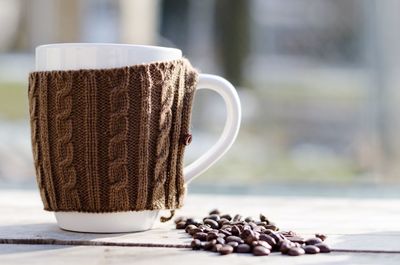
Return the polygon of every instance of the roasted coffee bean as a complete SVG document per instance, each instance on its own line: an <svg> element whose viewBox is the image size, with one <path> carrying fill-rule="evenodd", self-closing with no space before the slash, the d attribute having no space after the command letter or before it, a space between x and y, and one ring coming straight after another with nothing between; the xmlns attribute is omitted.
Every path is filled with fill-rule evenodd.
<svg viewBox="0 0 400 265"><path fill-rule="evenodd" d="M303 248L297 247L293 247L292 249L291 247L287 253L288 255L293 256L297 256L305 254L305 250Z"/></svg>
<svg viewBox="0 0 400 265"><path fill-rule="evenodd" d="M229 214L223 214L225 215L220 215L221 220L222 218L226 219L230 221L232 220L232 216Z"/></svg>
<svg viewBox="0 0 400 265"><path fill-rule="evenodd" d="M193 250L200 250L202 247L201 241L198 239L194 239L193 241L192 239L191 246Z"/></svg>
<svg viewBox="0 0 400 265"><path fill-rule="evenodd" d="M219 252L219 251L222 247L224 245L220 244L216 244L212 247L211 251L215 252Z"/></svg>
<svg viewBox="0 0 400 265"><path fill-rule="evenodd" d="M318 247L320 249L320 253L330 253L331 251L329 247L329 246L324 243L319 243L314 246Z"/></svg>
<svg viewBox="0 0 400 265"><path fill-rule="evenodd" d="M257 226L257 224L253 222L249 222L248 224L251 228L253 231Z"/></svg>
<svg viewBox="0 0 400 265"><path fill-rule="evenodd" d="M232 228L232 225L230 224L225 224L221 226L220 229L224 230L228 230Z"/></svg>
<svg viewBox="0 0 400 265"><path fill-rule="evenodd" d="M314 237L319 238L323 241L325 241L327 237L325 234L320 234L318 233L314 235L316 236Z"/></svg>
<svg viewBox="0 0 400 265"><path fill-rule="evenodd" d="M235 249L231 246L229 245L225 245L223 246L219 249L219 253L222 255L224 255L231 254L234 250Z"/></svg>
<svg viewBox="0 0 400 265"><path fill-rule="evenodd" d="M257 246L253 248L253 251L252 251L255 256L265 256L270 254L271 253L270 250L262 246Z"/></svg>
<svg viewBox="0 0 400 265"><path fill-rule="evenodd" d="M277 244L275 239L273 238L269 235L264 234L260 234L259 239L260 240L267 242L269 245L274 246Z"/></svg>
<svg viewBox="0 0 400 265"><path fill-rule="evenodd" d="M218 233L218 237L224 238L227 236L223 233Z"/></svg>
<svg viewBox="0 0 400 265"><path fill-rule="evenodd" d="M240 236L242 239L246 239L248 236L253 235L253 231L249 229L245 229L247 230L243 230L240 234Z"/></svg>
<svg viewBox="0 0 400 265"><path fill-rule="evenodd" d="M197 233L202 232L203 232L203 230L197 227L192 229L189 231L190 236L191 235L192 236Z"/></svg>
<svg viewBox="0 0 400 265"><path fill-rule="evenodd" d="M274 232L275 231L273 231L270 229L266 229L262 232L265 234L269 235Z"/></svg>
<svg viewBox="0 0 400 265"><path fill-rule="evenodd" d="M252 222L255 220L250 216L247 217L243 220L246 222Z"/></svg>
<svg viewBox="0 0 400 265"><path fill-rule="evenodd" d="M196 229L197 227L196 226L191 224L192 225L187 225L185 229L185 232L190 234L190 232L192 229ZM186 222L185 223L186 225Z"/></svg>
<svg viewBox="0 0 400 265"><path fill-rule="evenodd" d="M213 229L218 229L219 225L218 225L217 221L210 219L206 219L205 221L204 219L204 224L208 225Z"/></svg>
<svg viewBox="0 0 400 265"><path fill-rule="evenodd" d="M207 219L209 219L213 220L217 222L220 220L220 216L215 214L211 214L213 215L210 215L204 218L203 221Z"/></svg>
<svg viewBox="0 0 400 265"><path fill-rule="evenodd" d="M250 253L251 251L251 247L247 244L239 244L236 249L236 252L241 253Z"/></svg>
<svg viewBox="0 0 400 265"><path fill-rule="evenodd" d="M297 236L286 236L287 239L293 242L297 243L304 244L305 242L304 238L301 237L296 235Z"/></svg>
<svg viewBox="0 0 400 265"><path fill-rule="evenodd" d="M225 240L224 238L220 237L219 236L216 240L218 245L219 244L224 245L226 241Z"/></svg>
<svg viewBox="0 0 400 265"><path fill-rule="evenodd" d="M290 249L295 247L295 244L293 242L287 241L285 241L281 244L280 248L280 252L283 254L287 254L289 250Z"/></svg>
<svg viewBox="0 0 400 265"><path fill-rule="evenodd" d="M182 216L177 217L174 221L176 225L177 224L181 222L186 222L187 218Z"/></svg>
<svg viewBox="0 0 400 265"><path fill-rule="evenodd" d="M232 242L228 242L227 245L229 245L233 247L234 249L235 250L239 244L238 242L230 241Z"/></svg>
<svg viewBox="0 0 400 265"><path fill-rule="evenodd" d="M236 242L240 244L244 242L243 241L240 237L234 236L229 236L225 238L225 241L228 242L233 242L231 241Z"/></svg>
<svg viewBox="0 0 400 265"><path fill-rule="evenodd" d="M244 239L244 242L250 245L251 245L253 241L258 241L259 237L257 235L253 234L250 235Z"/></svg>
<svg viewBox="0 0 400 265"><path fill-rule="evenodd" d="M209 215L221 215L221 212L217 209L215 209L211 211L210 210Z"/></svg>
<svg viewBox="0 0 400 265"><path fill-rule="evenodd" d="M233 218L232 222L233 220L233 222L237 222L241 221L242 217L240 214L236 214Z"/></svg>
<svg viewBox="0 0 400 265"><path fill-rule="evenodd" d="M219 227L223 228L221 227L225 225L225 224L229 224L231 222L229 220L225 218L222 218L218 221Z"/></svg>
<svg viewBox="0 0 400 265"><path fill-rule="evenodd" d="M196 225L200 225L201 224L192 218L187 218L186 221L186 225L188 225L192 224L198 226Z"/></svg>
<svg viewBox="0 0 400 265"><path fill-rule="evenodd" d="M264 226L266 229L269 229L273 231L277 231L280 229L278 227L274 225L269 224Z"/></svg>
<svg viewBox="0 0 400 265"><path fill-rule="evenodd" d="M306 254L316 254L320 252L320 249L314 245L307 245L302 248L304 249Z"/></svg>
<svg viewBox="0 0 400 265"><path fill-rule="evenodd" d="M305 244L308 245L315 245L319 243L320 243L324 242L319 238L310 238L306 240L305 239Z"/></svg>
<svg viewBox="0 0 400 265"><path fill-rule="evenodd" d="M226 236L231 236L232 234L232 233L226 230L220 230L220 233L224 234Z"/></svg>
<svg viewBox="0 0 400 265"><path fill-rule="evenodd" d="M213 240L218 238L218 233L214 232L210 232L208 233L207 234L207 241Z"/></svg>
<svg viewBox="0 0 400 265"><path fill-rule="evenodd" d="M215 239L207 242L205 242L204 247L203 245L204 250L211 250L214 246L216 244L216 240Z"/></svg>
<svg viewBox="0 0 400 265"><path fill-rule="evenodd" d="M233 225L235 226L232 226L231 231L232 235L239 236L241 232L238 226L237 225Z"/></svg>
<svg viewBox="0 0 400 265"><path fill-rule="evenodd" d="M260 213L259 218L261 222L265 222L268 223L268 219L265 215L261 214Z"/></svg>
<svg viewBox="0 0 400 265"><path fill-rule="evenodd" d="M272 249L272 246L267 243L268 242L262 241L253 241L251 244L251 246L255 247L258 246L262 246L270 250Z"/></svg>
<svg viewBox="0 0 400 265"><path fill-rule="evenodd" d="M176 229L185 229L187 225L185 221L180 221L182 222L178 222L176 225Z"/></svg>
<svg viewBox="0 0 400 265"><path fill-rule="evenodd" d="M201 232L199 232L193 235L194 240L195 239L199 239L201 241L206 241L207 239L207 233Z"/></svg>

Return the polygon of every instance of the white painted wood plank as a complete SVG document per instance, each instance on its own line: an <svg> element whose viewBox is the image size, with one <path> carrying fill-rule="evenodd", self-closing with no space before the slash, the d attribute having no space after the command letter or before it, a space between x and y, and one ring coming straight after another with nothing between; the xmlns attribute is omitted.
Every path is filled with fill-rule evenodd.
<svg viewBox="0 0 400 265"><path fill-rule="evenodd" d="M272 254L266 257L255 257L250 255L238 254L233 254L226 256L220 256L219 254L202 251L193 251L185 249L145 248L137 247L133 248L119 247L76 247L42 246L10 245L0 245L0 264L18 265L21 264L39 265L46 264L83 264L87 265L94 264L115 264L156 265L160 264L167 265L171 264L176 265L200 265L209 264L250 265L267 264L276 265L325 264L330 265L341 264L361 264L366 265L371 264L400 265L400 255L376 254L347 254L349 253L308 255L297 257L284 256L277 253Z"/></svg>

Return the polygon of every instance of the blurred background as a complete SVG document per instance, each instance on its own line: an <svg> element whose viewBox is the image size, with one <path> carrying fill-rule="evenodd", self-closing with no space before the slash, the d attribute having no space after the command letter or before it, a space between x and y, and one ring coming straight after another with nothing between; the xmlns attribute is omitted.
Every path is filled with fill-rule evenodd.
<svg viewBox="0 0 400 265"><path fill-rule="evenodd" d="M191 192L260 194L277 195L302 195L400 197L400 138L396 136L400 131L400 89L400 33L400 1L390 0L195 0L0 0L0 188L35 188L28 119L27 90L28 73L34 69L34 49L37 45L60 42L111 42L179 47L190 61L203 72L224 76L236 86L242 100L243 114L242 127L236 143L224 158L190 185ZM193 143L187 150L186 160L191 161L213 145L222 129L225 117L223 100L211 92L201 91L196 96L193 118Z"/></svg>

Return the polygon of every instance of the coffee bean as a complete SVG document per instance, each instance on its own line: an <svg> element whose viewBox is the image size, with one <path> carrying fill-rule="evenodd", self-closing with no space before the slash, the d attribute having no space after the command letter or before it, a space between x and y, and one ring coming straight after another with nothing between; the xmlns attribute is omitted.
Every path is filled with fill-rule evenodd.
<svg viewBox="0 0 400 265"><path fill-rule="evenodd" d="M224 238L227 236L223 233L218 233L218 237Z"/></svg>
<svg viewBox="0 0 400 265"><path fill-rule="evenodd" d="M314 246L318 247L320 249L320 253L330 253L331 251L329 247L329 246L324 243L319 243Z"/></svg>
<svg viewBox="0 0 400 265"><path fill-rule="evenodd" d="M219 236L216 240L218 245L219 244L224 245L226 241L225 240L224 238L220 237Z"/></svg>
<svg viewBox="0 0 400 265"><path fill-rule="evenodd" d="M242 217L240 214L236 214L233 218L232 222L233 220L233 222L237 222L241 221Z"/></svg>
<svg viewBox="0 0 400 265"><path fill-rule="evenodd" d="M211 250L214 246L216 244L216 240L215 239L210 241L209 241L205 243L203 247L205 251L206 250Z"/></svg>
<svg viewBox="0 0 400 265"><path fill-rule="evenodd" d="M182 216L179 216L181 217L177 217L174 221L176 225L177 224L181 222L186 222L187 218Z"/></svg>
<svg viewBox="0 0 400 265"><path fill-rule="evenodd" d="M196 227L196 228L191 229L189 232L190 235L192 236L197 233L202 232L203 232L203 230L199 228Z"/></svg>
<svg viewBox="0 0 400 265"><path fill-rule="evenodd" d="M231 254L234 250L232 246L228 245L226 245L222 246L219 250L219 252L222 256L223 255Z"/></svg>
<svg viewBox="0 0 400 265"><path fill-rule="evenodd" d="M191 246L193 250L200 250L202 246L201 241L198 239L194 239L193 241L192 239Z"/></svg>
<svg viewBox="0 0 400 265"><path fill-rule="evenodd" d="M224 224L228 224L231 222L229 220L225 218L221 218L218 222L219 225L222 229L222 226L226 225Z"/></svg>
<svg viewBox="0 0 400 265"><path fill-rule="evenodd" d="M194 240L195 239L199 239L201 241L206 241L207 239L207 233L201 232L199 232L193 235Z"/></svg>
<svg viewBox="0 0 400 265"><path fill-rule="evenodd" d="M204 218L203 221L207 219L209 219L213 220L217 222L220 220L220 216L215 214L211 214L213 215L210 215Z"/></svg>
<svg viewBox="0 0 400 265"><path fill-rule="evenodd" d="M323 241L325 241L327 237L325 234L320 234L318 233L314 235L316 236L314 237L319 238Z"/></svg>
<svg viewBox="0 0 400 265"><path fill-rule="evenodd" d="M239 244L238 242L230 241L232 242L228 242L227 245L229 245L233 247L234 249L235 250Z"/></svg>
<svg viewBox="0 0 400 265"><path fill-rule="evenodd" d="M245 222L252 222L255 220L250 216L249 216L245 218Z"/></svg>
<svg viewBox="0 0 400 265"><path fill-rule="evenodd" d="M281 244L280 248L280 252L283 254L287 254L289 250L290 249L296 246L295 245L295 244L289 241L285 241Z"/></svg>
<svg viewBox="0 0 400 265"><path fill-rule="evenodd" d="M270 250L262 246L257 246L253 248L253 254L256 256L265 256L270 254L271 253Z"/></svg>
<svg viewBox="0 0 400 265"><path fill-rule="evenodd" d="M182 222L178 222L176 225L176 229L185 229L187 225L185 221L180 221Z"/></svg>
<svg viewBox="0 0 400 265"><path fill-rule="evenodd" d="M232 220L232 216L229 214L223 214L225 215L220 215L221 220L222 218L226 219L230 221Z"/></svg>
<svg viewBox="0 0 400 265"><path fill-rule="evenodd" d="M192 218L188 218L187 220L186 218L186 225L188 225L192 224L198 226L196 225L200 225L201 224Z"/></svg>
<svg viewBox="0 0 400 265"><path fill-rule="evenodd" d="M220 230L220 233L224 234L226 236L231 236L232 234L232 233L226 230Z"/></svg>
<svg viewBox="0 0 400 265"><path fill-rule="evenodd" d="M315 245L319 243L322 243L322 240L319 238L310 238L306 240L305 243L307 245Z"/></svg>
<svg viewBox="0 0 400 265"><path fill-rule="evenodd" d="M290 248L288 252L287 253L288 255L293 256L297 256L305 254L305 250L303 248L297 247L293 247L295 248Z"/></svg>
<svg viewBox="0 0 400 265"><path fill-rule="evenodd" d="M268 242L262 241L253 241L251 244L251 246L255 247L258 246L262 246L270 250L272 249L272 246L267 243Z"/></svg>
<svg viewBox="0 0 400 265"><path fill-rule="evenodd" d="M240 244L244 242L243 241L240 237L234 236L229 236L225 238L225 241L228 242L233 242L231 241L236 242Z"/></svg>
<svg viewBox="0 0 400 265"><path fill-rule="evenodd" d="M305 242L304 238L301 237L296 235L297 236L286 236L287 239L293 242L297 243L304 244Z"/></svg>
<svg viewBox="0 0 400 265"><path fill-rule="evenodd" d="M236 252L241 253L247 253L251 252L251 247L247 244L239 244L236 249Z"/></svg>
<svg viewBox="0 0 400 265"><path fill-rule="evenodd" d="M269 235L264 234L260 234L259 239L260 240L267 242L269 245L274 246L277 244L275 239L273 238Z"/></svg>
<svg viewBox="0 0 400 265"><path fill-rule="evenodd" d="M246 239L248 236L253 235L253 231L250 229L245 229L247 230L243 230L240 234L240 236L242 239Z"/></svg>
<svg viewBox="0 0 400 265"><path fill-rule="evenodd" d="M253 241L258 241L259 237L254 234L249 235L245 240L244 238L244 242L250 245L251 245Z"/></svg>
<svg viewBox="0 0 400 265"><path fill-rule="evenodd" d="M280 229L278 227L274 225L269 224L264 226L266 229L269 229L273 231L277 231Z"/></svg>
<svg viewBox="0 0 400 265"><path fill-rule="evenodd" d="M220 215L221 214L219 210L217 209L215 209L211 211L210 210L209 215Z"/></svg>
<svg viewBox="0 0 400 265"><path fill-rule="evenodd" d="M196 226L191 224L191 225L186 226L185 231L187 233L191 233L189 232L193 229L196 229L197 227Z"/></svg>
<svg viewBox="0 0 400 265"><path fill-rule="evenodd" d="M204 219L204 224L208 225L213 229L218 229L219 225L218 225L217 221L210 219L206 219L205 221Z"/></svg>
<svg viewBox="0 0 400 265"><path fill-rule="evenodd" d="M304 249L306 254L316 254L320 252L320 249L314 245L307 245L302 248Z"/></svg>
<svg viewBox="0 0 400 265"><path fill-rule="evenodd" d="M224 245L220 244L216 244L212 247L211 251L215 252L219 252L219 251L222 247Z"/></svg>
<svg viewBox="0 0 400 265"><path fill-rule="evenodd" d="M208 233L207 234L207 241L214 240L212 239L217 239L218 237L218 233L214 232L210 232Z"/></svg>
<svg viewBox="0 0 400 265"><path fill-rule="evenodd" d="M268 223L268 219L265 215L261 214L260 213L259 218L261 222L265 222Z"/></svg>
<svg viewBox="0 0 400 265"><path fill-rule="evenodd" d="M231 231L232 235L239 236L241 232L238 226L236 225L232 226L232 227Z"/></svg>

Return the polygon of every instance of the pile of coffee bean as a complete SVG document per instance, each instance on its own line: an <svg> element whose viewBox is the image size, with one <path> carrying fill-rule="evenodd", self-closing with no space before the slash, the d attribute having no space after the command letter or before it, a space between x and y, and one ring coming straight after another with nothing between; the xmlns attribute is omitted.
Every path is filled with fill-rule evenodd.
<svg viewBox="0 0 400 265"><path fill-rule="evenodd" d="M305 239L292 231L284 232L279 230L276 224L268 219L265 215L260 214L258 221L250 217L244 218L240 215L221 214L219 210L213 210L201 221L185 217L178 217L175 221L176 229L184 229L186 233L193 237L191 244L193 250L202 250L217 252L223 255L234 253L251 253L256 256L264 256L268 255L272 252L280 252L285 255L296 256L306 254L329 253L330 249L328 245L324 243L326 236L322 234L316 234L314 238Z"/></svg>

